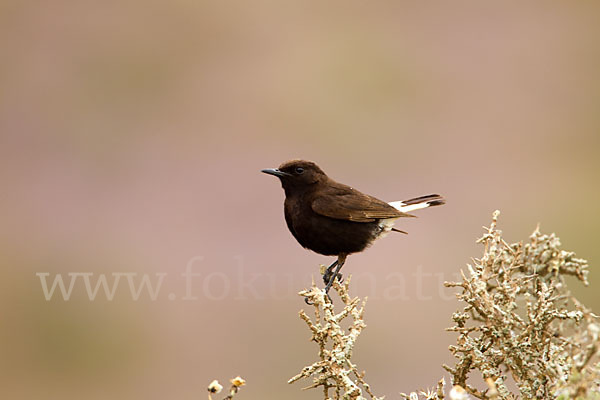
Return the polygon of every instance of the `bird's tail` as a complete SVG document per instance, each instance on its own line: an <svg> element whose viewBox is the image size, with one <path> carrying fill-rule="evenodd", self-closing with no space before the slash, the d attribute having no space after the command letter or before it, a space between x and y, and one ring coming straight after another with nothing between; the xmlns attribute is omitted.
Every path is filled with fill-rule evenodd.
<svg viewBox="0 0 600 400"><path fill-rule="evenodd" d="M389 204L398 210L402 212L408 212L425 208L433 206L436 206L445 204L445 199L441 196L437 194L432 194L401 201L390 202Z"/></svg>

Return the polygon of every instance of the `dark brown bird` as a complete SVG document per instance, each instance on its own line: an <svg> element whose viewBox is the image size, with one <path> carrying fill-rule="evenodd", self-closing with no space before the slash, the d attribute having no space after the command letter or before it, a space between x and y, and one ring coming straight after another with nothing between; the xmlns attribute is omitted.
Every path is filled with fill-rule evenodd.
<svg viewBox="0 0 600 400"><path fill-rule="evenodd" d="M435 194L423 196L406 200L387 203L374 197L364 194L349 186L337 182L328 177L315 163L303 160L293 160L284 163L275 169L265 169L261 171L278 177L285 192L284 214L287 225L292 234L303 247L325 256L337 256L337 260L328 267L323 277L327 293L336 277L341 278L340 271L348 255L362 251L370 245L378 238L391 231L407 233L393 228L394 222L400 217L414 217L406 212L444 204L445 200L439 195Z"/></svg>

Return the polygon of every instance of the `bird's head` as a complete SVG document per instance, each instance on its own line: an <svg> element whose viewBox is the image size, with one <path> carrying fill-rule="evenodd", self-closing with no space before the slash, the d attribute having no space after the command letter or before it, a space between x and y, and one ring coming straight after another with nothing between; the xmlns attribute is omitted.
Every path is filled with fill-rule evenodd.
<svg viewBox="0 0 600 400"><path fill-rule="evenodd" d="M275 169L265 169L261 172L276 176L280 179L283 187L286 192L291 189L296 188L304 188L327 179L327 177L323 171L313 162L304 160L294 160L285 162Z"/></svg>

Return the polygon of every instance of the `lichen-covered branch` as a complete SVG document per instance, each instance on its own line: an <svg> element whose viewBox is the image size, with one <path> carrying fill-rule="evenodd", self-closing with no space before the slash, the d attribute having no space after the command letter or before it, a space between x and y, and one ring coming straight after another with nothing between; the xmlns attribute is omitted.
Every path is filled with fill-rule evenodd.
<svg viewBox="0 0 600 400"><path fill-rule="evenodd" d="M542 234L537 228L526 243L521 242L509 244L502 238L502 232L496 227L499 211L495 211L491 226L485 228L485 235L478 241L484 248L482 257L468 264L460 282L445 282L446 286L462 289L456 296L465 306L451 315L455 325L447 329L458 334L457 343L449 347L456 360L455 366L443 366L451 374L454 393L450 393L450 398L462 398L460 393L482 399L600 399L600 367L598 355L600 327L597 316L575 299L566 287L565 276L572 276L587 286L588 265L586 261L561 248L560 239L554 234ZM509 389L508 380L519 390L515 393ZM432 394L428 399L441 399Z"/></svg>
<svg viewBox="0 0 600 400"><path fill-rule="evenodd" d="M483 255L471 261L459 282L446 282L445 286L459 289L457 296L463 307L452 314L454 325L446 330L458 334L456 344L449 347L456 360L453 366L442 366L450 373L452 384L447 395L451 400L482 399L557 399L600 400L600 329L599 318L576 299L567 288L566 276L570 276L587 286L588 265L586 261L561 248L560 239L554 234L543 234L537 228L526 242L507 244L497 226L499 211L495 211L490 227L478 241L483 247ZM337 313L324 291L315 286L300 293L314 304L314 320L301 310L300 315L312 332L312 338L319 346L319 359L289 380L289 384L303 378L312 378L311 388L322 387L324 399L363 399L362 390L377 400L351 360L353 346L365 325L363 321L364 301L359 308L359 299L348 297L349 280L342 284L336 282L333 287L345 306ZM441 379L434 389L399 395L407 400L440 400L445 398L445 380ZM351 326L345 331L339 323L346 318L351 318Z"/></svg>
<svg viewBox="0 0 600 400"><path fill-rule="evenodd" d="M334 306L327 296L324 290L317 288L314 282L310 290L302 290L299 294L307 299L314 305L314 319L310 318L302 309L300 313L300 318L305 321L312 333L311 339L319 345L319 360L308 366L304 367L300 373L290 379L287 383L293 383L303 378L312 378L312 384L305 389L321 387L323 391L324 399L330 399L330 391L333 391L333 399L341 399L345 400L364 399L363 390L373 399L378 400L364 380L364 376L351 361L353 347L361 332L366 326L363 321L363 313L366 300L361 302L358 298L350 298L348 291L350 277L343 283L335 282L332 287L339 296L344 306L342 310L336 313ZM344 329L341 325L341 321L347 318L351 318L350 328Z"/></svg>

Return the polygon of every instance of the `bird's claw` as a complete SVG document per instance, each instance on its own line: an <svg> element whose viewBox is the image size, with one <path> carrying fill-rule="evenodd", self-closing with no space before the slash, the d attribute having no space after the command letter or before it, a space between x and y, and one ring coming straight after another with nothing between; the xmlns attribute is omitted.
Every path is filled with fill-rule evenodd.
<svg viewBox="0 0 600 400"><path fill-rule="evenodd" d="M323 275L323 280L326 285L331 281L333 273L329 271ZM337 273L336 276L336 278L341 284L344 280L343 276L341 273Z"/></svg>

